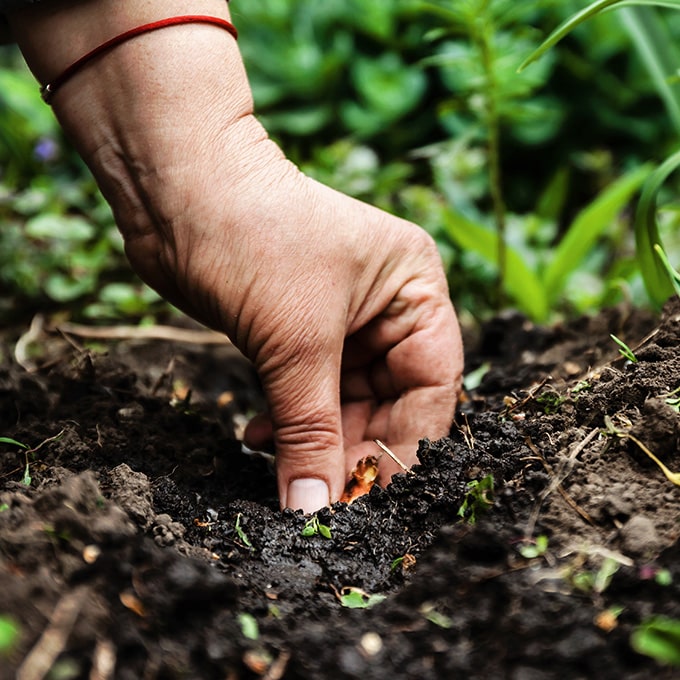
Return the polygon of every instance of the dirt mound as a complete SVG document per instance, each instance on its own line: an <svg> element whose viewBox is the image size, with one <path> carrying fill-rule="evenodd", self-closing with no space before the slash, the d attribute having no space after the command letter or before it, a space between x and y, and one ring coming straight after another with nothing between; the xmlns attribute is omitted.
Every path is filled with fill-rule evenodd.
<svg viewBox="0 0 680 680"><path fill-rule="evenodd" d="M467 355L468 367L485 375L464 401L449 439L420 442L420 465L350 505L339 504L318 513L314 522L298 513L278 511L273 473L267 456L245 455L233 435L245 413L262 405L256 382L249 369L227 346L201 350L177 343L110 342L106 354L83 350L49 335L33 340L50 356L29 373L7 358L0 366L0 435L27 445L0 443L0 617L9 637L0 668L1 678L377 678L626 678L672 677L674 671L633 650L630 634L653 615L680 619L680 493L648 453L673 471L680 469L678 414L680 306L669 304L660 322L644 314L613 310L599 317L547 329L535 327L513 314L487 325ZM620 358L610 332L627 341L637 361Z"/></svg>

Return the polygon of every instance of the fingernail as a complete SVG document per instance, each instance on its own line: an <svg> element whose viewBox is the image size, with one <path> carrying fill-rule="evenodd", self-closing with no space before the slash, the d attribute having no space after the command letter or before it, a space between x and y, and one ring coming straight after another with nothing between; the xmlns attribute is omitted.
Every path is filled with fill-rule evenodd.
<svg viewBox="0 0 680 680"><path fill-rule="evenodd" d="M323 480L314 478L304 478L291 481L288 488L287 501L287 506L295 510L300 509L306 514L315 512L321 508L329 505L329 488Z"/></svg>

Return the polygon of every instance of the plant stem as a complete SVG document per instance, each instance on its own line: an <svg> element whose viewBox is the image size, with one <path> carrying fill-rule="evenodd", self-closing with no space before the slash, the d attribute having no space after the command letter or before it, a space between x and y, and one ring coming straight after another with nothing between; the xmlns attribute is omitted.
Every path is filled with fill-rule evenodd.
<svg viewBox="0 0 680 680"><path fill-rule="evenodd" d="M481 4L478 21L474 22L475 27L474 38L480 51L486 80L485 105L485 125L487 129L487 143L489 163L489 179L491 200L498 238L497 264L498 268L497 281L497 305L501 307L504 296L503 292L507 265L505 205L503 195L500 156L500 118L498 110L496 73L494 69L493 36L492 14L488 6L488 0L484 0Z"/></svg>

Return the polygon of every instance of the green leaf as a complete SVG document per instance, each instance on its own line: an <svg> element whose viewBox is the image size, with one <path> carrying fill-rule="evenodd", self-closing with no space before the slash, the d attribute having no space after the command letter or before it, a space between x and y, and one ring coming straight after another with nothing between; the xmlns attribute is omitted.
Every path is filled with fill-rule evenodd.
<svg viewBox="0 0 680 680"><path fill-rule="evenodd" d="M25 444L14 439L7 437L0 437L0 443L10 444L13 445L18 446L25 449L26 449L30 448Z"/></svg>
<svg viewBox="0 0 680 680"><path fill-rule="evenodd" d="M349 608L367 609L372 607L386 599L386 595L376 594L369 594L359 588L353 587L344 587L340 597L340 601L343 606Z"/></svg>
<svg viewBox="0 0 680 680"><path fill-rule="evenodd" d="M680 165L680 150L671 156L650 175L644 185L637 208L635 218L635 232L637 256L645 287L652 302L659 308L673 294L674 289L663 262L655 251L655 246L661 244L657 221L657 197L665 181Z"/></svg>
<svg viewBox="0 0 680 680"><path fill-rule="evenodd" d="M0 655L5 655L11 653L19 636L19 626L9 615L0 615Z"/></svg>
<svg viewBox="0 0 680 680"><path fill-rule="evenodd" d="M614 5L621 3L623 0L597 0L567 19L554 30L543 43L526 58L519 66L518 72L523 71L527 66L536 61L578 26L590 18Z"/></svg>
<svg viewBox="0 0 680 680"><path fill-rule="evenodd" d="M622 23L627 30L652 80L659 95L666 107L669 116L677 132L680 132L680 87L676 84L669 83L669 77L676 73L680 62L680 53L675 48L674 39L670 34L666 25L660 18L652 6L645 7L630 7L621 10L620 15ZM680 3L675 7L680 10Z"/></svg>
<svg viewBox="0 0 680 680"><path fill-rule="evenodd" d="M318 526L319 533L324 537L328 539L332 537L330 528L326 525L319 523Z"/></svg>
<svg viewBox="0 0 680 680"><path fill-rule="evenodd" d="M536 321L544 321L548 316L549 308L543 285L535 273L527 267L523 257L512 247L506 246L506 266L504 286L519 308ZM491 263L495 263L498 251L498 235L480 224L472 221L454 210L447 210L443 216L445 234L463 250L475 251Z"/></svg>
<svg viewBox="0 0 680 680"><path fill-rule="evenodd" d="M606 188L587 206L580 212L570 226L555 250L554 257L542 275L543 287L548 304L552 305L560 296L570 274L576 270L585 256L590 252L595 242L610 226L648 176L650 171L650 165L642 165L619 178Z"/></svg>
<svg viewBox="0 0 680 680"><path fill-rule="evenodd" d="M630 639L631 646L636 652L653 658L663 664L680 667L680 620L660 616L647 619L637 628L633 632Z"/></svg>
<svg viewBox="0 0 680 680"><path fill-rule="evenodd" d="M254 616L248 613L242 613L238 615L238 620L242 633L247 639L254 641L259 639L260 635L258 623Z"/></svg>

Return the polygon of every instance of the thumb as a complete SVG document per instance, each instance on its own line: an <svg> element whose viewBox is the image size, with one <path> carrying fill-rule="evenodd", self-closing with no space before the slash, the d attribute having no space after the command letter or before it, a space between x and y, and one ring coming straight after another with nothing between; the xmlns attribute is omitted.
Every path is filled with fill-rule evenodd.
<svg viewBox="0 0 680 680"><path fill-rule="evenodd" d="M276 452L276 470L281 508L301 509L306 513L312 513L338 499L344 487L345 469L339 386L339 354L330 356L324 352L323 361L318 355L313 358L303 351L294 366L288 364L285 370L264 378L263 385L269 401Z"/></svg>

